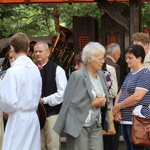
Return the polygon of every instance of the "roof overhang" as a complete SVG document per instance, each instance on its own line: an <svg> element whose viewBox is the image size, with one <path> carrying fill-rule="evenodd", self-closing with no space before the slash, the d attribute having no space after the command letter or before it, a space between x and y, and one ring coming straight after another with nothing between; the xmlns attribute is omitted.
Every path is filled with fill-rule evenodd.
<svg viewBox="0 0 150 150"><path fill-rule="evenodd" d="M82 3L95 2L95 0L0 0L0 4L22 4L37 3ZM129 2L129 0L107 0L110 2ZM143 0L141 1L148 2L149 1L150 3L150 0Z"/></svg>
<svg viewBox="0 0 150 150"><path fill-rule="evenodd" d="M20 3L24 4L23 3L27 4L32 3L77 3L90 2L94 2L94 0L0 0L0 4L22 4Z"/></svg>

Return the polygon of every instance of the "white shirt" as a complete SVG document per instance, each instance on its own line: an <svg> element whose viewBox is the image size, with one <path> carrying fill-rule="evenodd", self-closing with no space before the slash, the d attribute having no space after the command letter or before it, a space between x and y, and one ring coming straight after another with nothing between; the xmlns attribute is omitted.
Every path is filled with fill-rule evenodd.
<svg viewBox="0 0 150 150"><path fill-rule="evenodd" d="M5 132L4 137L3 150L20 150L32 150L34 149L39 150L41 149L40 140L40 129L39 120L37 115L36 110L38 106L41 94L42 82L41 77L39 71L37 67L32 61L31 59L26 56L19 56L14 62L11 68L8 69L4 78L2 81L0 88L0 108L5 112L9 113L9 117L7 123Z"/></svg>
<svg viewBox="0 0 150 150"><path fill-rule="evenodd" d="M145 57L144 62L144 66L149 69L150 69L150 50L147 55Z"/></svg>
<svg viewBox="0 0 150 150"><path fill-rule="evenodd" d="M110 103L109 104L109 108L111 108L112 110L113 106L113 99L117 96L118 90L118 84L116 75L116 71L114 67L107 64L106 63L106 67L107 69L110 73L112 77L112 85L109 91L109 99Z"/></svg>
<svg viewBox="0 0 150 150"><path fill-rule="evenodd" d="M2 81L0 88L0 108L5 112L10 113L18 111L22 111L35 110L37 109L41 94L41 89L42 83L40 74L38 69L36 65L26 56L22 56L18 58L14 62L12 67L8 69L6 74L3 80ZM34 89L33 87L34 85Z"/></svg>
<svg viewBox="0 0 150 150"><path fill-rule="evenodd" d="M56 71L56 77L55 79L57 88L57 92L54 93L46 97L43 97L43 103L45 104L49 104L50 106L54 106L59 104L62 103L63 99L64 92L67 84L67 80L65 72L60 66L57 66Z"/></svg>

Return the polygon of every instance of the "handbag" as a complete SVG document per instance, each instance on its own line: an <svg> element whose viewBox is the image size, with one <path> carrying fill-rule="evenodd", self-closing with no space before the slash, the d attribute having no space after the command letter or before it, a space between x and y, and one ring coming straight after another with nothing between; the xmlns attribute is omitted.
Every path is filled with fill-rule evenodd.
<svg viewBox="0 0 150 150"><path fill-rule="evenodd" d="M109 113L110 123L110 128L107 132L104 130L102 131L103 135L115 135L116 133L115 127L114 124L114 119L113 114L111 110L109 110L108 113Z"/></svg>
<svg viewBox="0 0 150 150"><path fill-rule="evenodd" d="M150 146L150 118L144 118L134 115L132 115L132 126L130 139L130 143L138 146ZM127 89L127 87L126 88L126 96L128 97L129 95ZM130 109L131 113L133 112L133 108L131 106ZM131 77L129 77L127 85L128 87L129 80L130 82Z"/></svg>
<svg viewBox="0 0 150 150"><path fill-rule="evenodd" d="M133 120L132 123L132 127L131 134L130 143L135 145L142 146L150 146L150 118L142 118L138 116L134 115L132 115Z"/></svg>
<svg viewBox="0 0 150 150"><path fill-rule="evenodd" d="M47 115L45 108L42 103L39 103L38 108L36 111L38 116L40 125L40 129L42 129L44 126L46 121Z"/></svg>

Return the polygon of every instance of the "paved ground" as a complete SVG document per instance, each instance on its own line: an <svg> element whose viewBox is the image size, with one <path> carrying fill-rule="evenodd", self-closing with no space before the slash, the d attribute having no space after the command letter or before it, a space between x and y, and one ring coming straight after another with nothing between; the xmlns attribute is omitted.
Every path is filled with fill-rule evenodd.
<svg viewBox="0 0 150 150"><path fill-rule="evenodd" d="M119 142L119 145L118 150L126 150L124 142Z"/></svg>
<svg viewBox="0 0 150 150"><path fill-rule="evenodd" d="M119 145L118 150L126 150L125 147L125 145L123 139L121 138L119 142ZM62 138L61 141L61 150L66 150L66 147L65 138Z"/></svg>

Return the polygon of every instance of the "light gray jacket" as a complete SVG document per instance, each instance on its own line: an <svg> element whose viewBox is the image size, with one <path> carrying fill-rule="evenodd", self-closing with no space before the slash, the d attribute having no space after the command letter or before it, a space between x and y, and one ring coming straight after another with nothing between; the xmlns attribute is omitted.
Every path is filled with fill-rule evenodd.
<svg viewBox="0 0 150 150"><path fill-rule="evenodd" d="M77 137L78 137L82 129L89 112L89 110L91 106L92 101L94 98L92 91L90 78L88 73L86 67L82 67L82 68L78 70L73 72L70 77L65 91L64 96L63 104L60 111L59 115L54 127L54 130L59 134L63 131L68 134L76 138ZM102 125L103 129L107 131L109 128L109 122L108 109L108 105L107 103L105 107L102 111ZM104 88L104 91L106 95L106 99L108 100L108 93L106 85L106 80L104 75L102 71L99 71L97 72L101 80L101 82Z"/></svg>

